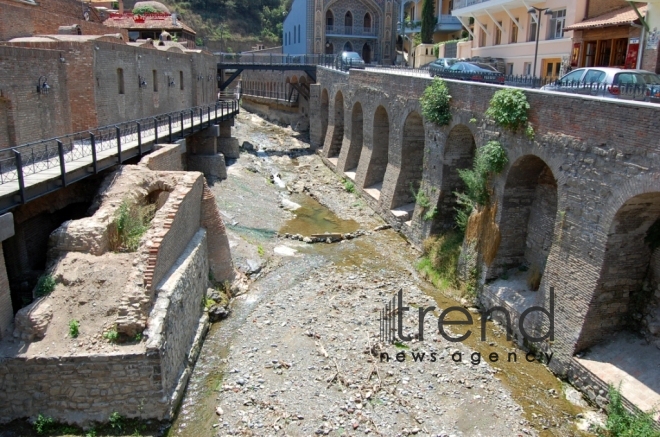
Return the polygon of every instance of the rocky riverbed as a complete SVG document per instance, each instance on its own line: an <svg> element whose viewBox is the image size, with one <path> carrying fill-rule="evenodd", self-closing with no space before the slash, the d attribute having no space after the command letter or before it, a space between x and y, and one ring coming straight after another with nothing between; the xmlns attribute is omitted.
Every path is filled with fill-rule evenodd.
<svg viewBox="0 0 660 437"><path fill-rule="evenodd" d="M506 341L497 327L489 323L487 343L472 338L464 343L449 343L437 333L437 310L425 317L425 340L395 345L380 343L379 313L399 289L410 309L403 322L409 331L417 332L417 307L461 305L433 289L417 275L414 265L419 253L390 228L355 194L347 192L340 178L324 166L318 156L311 152L305 135L272 124L250 113L240 114L233 133L245 147L240 158L228 167L228 179L212 186L227 225L234 262L250 283L246 291L232 301L230 317L214 326L206 340L170 436L279 435L309 435L558 436L589 435L580 430L601 418L583 403L578 393L555 378L541 363L525 361L525 353ZM500 358L495 364L485 358L496 352ZM516 353L517 362L507 362L508 353ZM333 238L317 237L328 232Z"/></svg>

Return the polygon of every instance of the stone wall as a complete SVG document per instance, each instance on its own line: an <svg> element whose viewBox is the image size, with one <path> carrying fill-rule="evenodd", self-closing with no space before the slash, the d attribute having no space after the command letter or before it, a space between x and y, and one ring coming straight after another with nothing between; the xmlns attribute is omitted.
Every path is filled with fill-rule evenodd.
<svg viewBox="0 0 660 437"><path fill-rule="evenodd" d="M30 358L4 355L0 361L0 424L22 417L35 417L40 413L65 423L88 424L95 421L105 422L114 411L126 417L165 419L169 410L167 395L163 387L161 358L157 352L125 354L119 352L111 355L46 356Z"/></svg>
<svg viewBox="0 0 660 437"><path fill-rule="evenodd" d="M186 161L185 154L185 140L179 144L159 144L154 146L155 151L143 157L140 164L145 166L149 169L155 171L181 171L185 170L184 166Z"/></svg>
<svg viewBox="0 0 660 437"><path fill-rule="evenodd" d="M209 267L208 263L207 232L201 228L193 237L161 283L157 287L157 298L149 319L149 328L145 333L148 338L147 350L161 351L163 387L166 393L172 393L185 369L190 365L188 357L203 311L202 299L207 289Z"/></svg>
<svg viewBox="0 0 660 437"><path fill-rule="evenodd" d="M630 306L630 293L641 288L651 255L644 240L649 227L660 217L659 126L657 105L530 90L523 90L531 106L529 115L535 134L534 139L502 129L483 115L498 86L447 80L451 100L452 122L444 127L423 121L423 140L414 145L415 152L423 154L421 187L439 212L434 220L422 220L427 209L416 205L410 224L402 224L390 210L409 179L399 177L410 154L406 149L411 143L405 128L412 114L422 114L418 98L429 84L430 78L352 70L349 75L320 67L318 73L318 91L311 103L312 119L311 134L312 143L323 147L322 156L326 164L343 176L343 170L333 158L341 155L336 140L352 139L352 110L358 102L363 110L363 147L356 175L356 186L363 198L416 245L445 224L452 224L455 212L445 197L457 188L456 178L446 173L457 166L467 166L471 147L481 147L491 140L499 140L507 151L509 163L492 181L492 204L497 210L486 227L491 230L496 245L487 264L481 252L479 260L480 282L499 277L509 266L540 264L542 274L537 303L547 307L551 285L556 292L555 341L539 346L555 353L552 365L555 371L564 374L572 354L603 339L624 326ZM365 190L374 180L366 177L378 154L382 161L384 152L387 156L387 167L381 189ZM327 120L323 119L324 94L328 96ZM382 140L384 134L388 137L388 149L380 148ZM452 133L458 127L460 135Z"/></svg>

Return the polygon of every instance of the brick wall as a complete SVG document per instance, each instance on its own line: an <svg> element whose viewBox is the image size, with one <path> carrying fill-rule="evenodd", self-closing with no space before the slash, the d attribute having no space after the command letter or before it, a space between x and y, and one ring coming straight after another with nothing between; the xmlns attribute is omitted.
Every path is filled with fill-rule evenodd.
<svg viewBox="0 0 660 437"><path fill-rule="evenodd" d="M0 76L2 80L0 87L0 149L14 146L43 138L49 138L71 132L72 128L71 115L68 100L68 79L65 65L60 62L60 52L52 50L34 50L18 47L10 47L0 46ZM40 76L46 76L51 89L47 95L37 93L36 88Z"/></svg>
<svg viewBox="0 0 660 437"><path fill-rule="evenodd" d="M79 25L83 35L100 35L121 33L126 41L128 41L128 35L126 30L121 30L104 26L97 18L95 13L91 14L90 21L86 21L82 14L81 3L76 0L51 0L39 1L37 6L29 5L7 0L0 0L0 14L3 18L0 22L0 41L6 41L13 38L37 35L57 34L59 26Z"/></svg>
<svg viewBox="0 0 660 437"><path fill-rule="evenodd" d="M413 112L420 112L418 98L431 79L352 70L349 75L321 68L318 73L319 92L311 103L313 113L322 114L320 96L327 90L330 102L327 131L322 154L329 165L333 126L336 122L335 97L341 92L346 111L341 119L346 125L345 135L350 135L350 110L358 101L363 108L364 143L356 178L356 189L364 190L366 171L374 163L376 149L382 160L383 149L377 148L374 138L378 134L388 136L388 167L379 200L362 191L364 199L417 245L438 228L439 222L452 222L454 212L442 200L442 195L455 190L455 178L446 176L447 164L452 164L455 148L473 141L477 148L496 138L507 150L509 163L501 174L493 178L492 204L498 206L493 225L501 237L494 262L480 265L481 281L499 276L507 265L519 263L545 263L539 294L539 304L547 305L549 286L556 291L555 342L548 347L559 357L553 364L555 370L563 373L570 357L577 350L604 339L623 326L629 306L629 294L641 287L644 268L650 258L643 239L650 224L660 216L660 179L657 172L660 147L657 105L524 90L531 107L529 116L536 135L533 141L522 134L505 131L483 116L497 86L448 80L453 118L449 125L440 127L424 121L424 142L416 145L417 152L423 152L422 187L438 210L438 217L431 222L421 219L425 210L417 205L410 226L397 222L388 210L397 190L391 178L409 155L404 148L410 144L405 133L406 118ZM312 118L312 141L320 141L323 120ZM379 105L385 109L390 124L373 122ZM458 126L462 132L461 139L450 133Z"/></svg>
<svg viewBox="0 0 660 437"><path fill-rule="evenodd" d="M144 165L151 170L158 171L184 171L185 153L185 146L182 144L158 144L155 151L143 157L140 163Z"/></svg>

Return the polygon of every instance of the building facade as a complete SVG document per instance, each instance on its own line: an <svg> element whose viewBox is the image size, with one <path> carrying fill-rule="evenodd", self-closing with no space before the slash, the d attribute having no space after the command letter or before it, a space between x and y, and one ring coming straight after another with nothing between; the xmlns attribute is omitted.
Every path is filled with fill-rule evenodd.
<svg viewBox="0 0 660 437"><path fill-rule="evenodd" d="M455 0L452 15L456 16L470 34L472 40L459 44L458 57L470 57L499 58L504 59L506 74L531 75L554 78L565 72L570 64L570 57L573 45L573 32L566 28L583 20L587 14L588 0ZM533 14L529 12L529 8L538 8ZM538 42L538 52L535 63L535 54Z"/></svg>
<svg viewBox="0 0 660 437"><path fill-rule="evenodd" d="M284 22L283 39L283 54L335 54L344 50L358 52L368 64L374 62L391 65L395 58L396 25L399 13L397 3L393 0L295 0Z"/></svg>

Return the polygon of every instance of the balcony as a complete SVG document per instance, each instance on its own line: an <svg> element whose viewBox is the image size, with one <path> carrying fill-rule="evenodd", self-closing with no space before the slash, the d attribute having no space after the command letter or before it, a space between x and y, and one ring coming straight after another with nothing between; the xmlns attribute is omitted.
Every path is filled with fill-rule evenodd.
<svg viewBox="0 0 660 437"><path fill-rule="evenodd" d="M473 14L482 15L480 14L485 14L485 10L489 10L491 12L500 12L504 9L523 8L527 11L527 6L544 2L546 0L455 0L452 15L455 16L469 17Z"/></svg>
<svg viewBox="0 0 660 437"><path fill-rule="evenodd" d="M420 33L421 31L421 21L406 21L402 24L404 24L404 29L403 33L405 34Z"/></svg>
<svg viewBox="0 0 660 437"><path fill-rule="evenodd" d="M460 21L456 16L443 14L438 16L438 20L433 32L446 33L450 33L460 31L462 30L462 25Z"/></svg>
<svg viewBox="0 0 660 437"><path fill-rule="evenodd" d="M370 27L354 26L326 25L326 37L335 36L351 36L355 37L376 38L378 33L378 29L374 26Z"/></svg>

